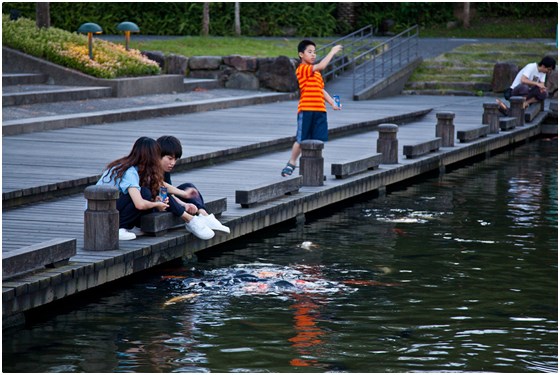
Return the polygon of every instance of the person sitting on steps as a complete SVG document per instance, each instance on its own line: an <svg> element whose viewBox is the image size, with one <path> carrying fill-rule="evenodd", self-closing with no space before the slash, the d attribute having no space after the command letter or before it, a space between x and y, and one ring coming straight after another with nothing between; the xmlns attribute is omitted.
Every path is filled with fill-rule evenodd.
<svg viewBox="0 0 560 375"><path fill-rule="evenodd" d="M109 163L96 185L111 185L117 187L120 193L116 203L119 214L119 240L133 240L137 237L133 230L137 227L141 227L141 217L154 211L164 211L169 208L168 198L163 202L159 196L160 187L166 186L172 194L176 189L164 182L161 164L160 147L154 139L147 137L140 137L134 144L130 154ZM206 226L199 217L185 214L186 229L201 239L209 239L214 236L214 232Z"/></svg>
<svg viewBox="0 0 560 375"><path fill-rule="evenodd" d="M196 215L204 221L202 222L212 230L219 231L229 234L230 229L218 221L214 214L208 213L201 192L191 183L185 183L174 188L171 181L171 172L175 165L182 155L182 145L178 138L171 136L163 136L157 139L157 142L160 147L161 161L161 165L164 172L164 182L173 188L167 192L171 194L168 210L177 216L183 217L185 215Z"/></svg>
<svg viewBox="0 0 560 375"><path fill-rule="evenodd" d="M551 56L546 56L538 63L532 63L528 64L518 72L510 88L503 94L506 100L513 96L520 96L526 98L523 107L525 109L530 105L537 102L545 100L548 95L545 83L547 74L549 74L555 69L556 61ZM499 105L499 109L501 113L507 116L509 113L509 107L502 101L496 98L496 101Z"/></svg>

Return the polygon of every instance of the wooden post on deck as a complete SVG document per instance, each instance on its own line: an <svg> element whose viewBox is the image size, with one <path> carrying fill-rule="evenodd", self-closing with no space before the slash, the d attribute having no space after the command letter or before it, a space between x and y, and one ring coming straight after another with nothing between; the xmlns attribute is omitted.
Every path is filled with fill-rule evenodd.
<svg viewBox="0 0 560 375"><path fill-rule="evenodd" d="M301 142L301 150L302 152L300 160L300 173L303 177L302 186L323 186L324 182L324 159L322 155L322 151L324 147L324 142L317 140L306 140Z"/></svg>
<svg viewBox="0 0 560 375"><path fill-rule="evenodd" d="M114 250L119 249L119 213L116 207L116 202L119 196L119 192L117 188L113 186L103 185L96 185L85 188L84 195L88 202L86 210L84 214L84 249L97 251Z"/></svg>
<svg viewBox="0 0 560 375"><path fill-rule="evenodd" d="M525 111L523 107L525 100L523 97L517 96L515 96L510 98L511 108L510 106L510 111L511 117L512 117L516 118L517 122L516 123L516 127L523 126L524 126L525 122Z"/></svg>
<svg viewBox="0 0 560 375"><path fill-rule="evenodd" d="M397 138L398 126L394 124L382 124L378 126L379 137L377 141L377 148L376 152L382 154L381 164L398 164L398 140Z"/></svg>
<svg viewBox="0 0 560 375"><path fill-rule="evenodd" d="M454 147L455 132L455 128L453 120L456 115L452 112L440 112L436 114L437 121L436 128L436 137L442 138L442 147Z"/></svg>
<svg viewBox="0 0 560 375"><path fill-rule="evenodd" d="M489 124L489 133L494 134L499 133L500 130L499 125L499 119L500 115L499 110L499 103L483 103L484 112L483 119L483 124Z"/></svg>

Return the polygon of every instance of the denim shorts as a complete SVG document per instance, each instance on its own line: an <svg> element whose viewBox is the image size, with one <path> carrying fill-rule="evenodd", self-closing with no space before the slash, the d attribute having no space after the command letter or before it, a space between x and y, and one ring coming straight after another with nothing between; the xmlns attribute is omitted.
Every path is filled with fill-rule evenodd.
<svg viewBox="0 0 560 375"><path fill-rule="evenodd" d="M328 140L328 131L327 114L326 112L308 111L302 111L298 113L297 118L298 127L297 128L296 141L300 143L305 140L319 140L325 142Z"/></svg>

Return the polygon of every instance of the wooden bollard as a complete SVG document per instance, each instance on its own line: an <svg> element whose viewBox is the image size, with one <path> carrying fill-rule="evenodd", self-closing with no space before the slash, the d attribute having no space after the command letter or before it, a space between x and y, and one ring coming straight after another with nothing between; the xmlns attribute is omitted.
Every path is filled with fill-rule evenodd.
<svg viewBox="0 0 560 375"><path fill-rule="evenodd" d="M436 114L437 121L436 128L436 137L442 138L442 147L454 147L455 132L455 128L453 120L456 115L452 112L440 112Z"/></svg>
<svg viewBox="0 0 560 375"><path fill-rule="evenodd" d="M397 138L398 126L394 124L382 124L378 126L379 136L377 142L377 153L382 153L381 164L398 164L398 140Z"/></svg>
<svg viewBox="0 0 560 375"><path fill-rule="evenodd" d="M526 100L522 97L516 96L510 98L511 107L510 108L510 116L516 118L516 127L523 126L524 126L525 122L525 111L523 107L524 101Z"/></svg>
<svg viewBox="0 0 560 375"><path fill-rule="evenodd" d="M301 150L302 152L300 160L300 173L303 177L302 186L322 186L324 183L324 159L322 155L322 151L324 148L324 142L317 140L306 140L301 142Z"/></svg>
<svg viewBox="0 0 560 375"><path fill-rule="evenodd" d="M116 202L119 196L119 192L116 187L107 185L96 185L85 188L84 195L87 200L87 208L84 214L84 249L97 251L114 250L119 249L119 213L116 207Z"/></svg>
<svg viewBox="0 0 560 375"><path fill-rule="evenodd" d="M499 119L500 115L499 108L499 103L483 103L484 113L483 118L487 121L482 124L489 124L489 133L494 134L499 133L500 130L499 125Z"/></svg>

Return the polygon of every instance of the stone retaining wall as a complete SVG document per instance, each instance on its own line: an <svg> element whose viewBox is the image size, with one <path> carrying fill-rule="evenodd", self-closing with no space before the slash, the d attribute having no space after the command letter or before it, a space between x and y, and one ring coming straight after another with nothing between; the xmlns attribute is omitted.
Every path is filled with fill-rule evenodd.
<svg viewBox="0 0 560 375"><path fill-rule="evenodd" d="M261 58L237 55L225 56L197 56L189 57L173 54L166 55L162 52L156 51L144 51L145 55L159 64L165 74L179 74L191 78L207 78L219 80L224 87L234 89L258 90L263 89L281 92L295 92L299 88L295 74L298 61L284 56L273 58Z"/></svg>

